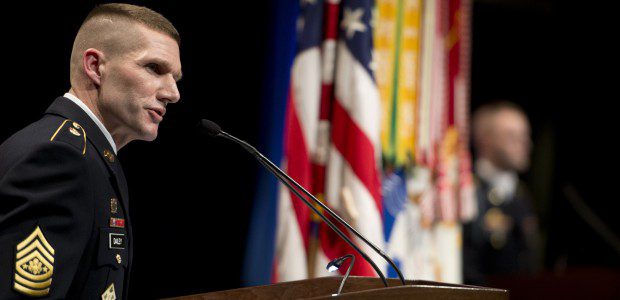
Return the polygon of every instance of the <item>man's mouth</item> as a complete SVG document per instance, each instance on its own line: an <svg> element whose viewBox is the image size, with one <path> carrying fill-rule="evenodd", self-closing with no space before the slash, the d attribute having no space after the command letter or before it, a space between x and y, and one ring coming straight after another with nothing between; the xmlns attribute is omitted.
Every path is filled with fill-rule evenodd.
<svg viewBox="0 0 620 300"><path fill-rule="evenodd" d="M151 117L154 121L160 123L163 119L164 114L165 116L166 110L165 108L157 107L149 107L151 108L147 108Z"/></svg>

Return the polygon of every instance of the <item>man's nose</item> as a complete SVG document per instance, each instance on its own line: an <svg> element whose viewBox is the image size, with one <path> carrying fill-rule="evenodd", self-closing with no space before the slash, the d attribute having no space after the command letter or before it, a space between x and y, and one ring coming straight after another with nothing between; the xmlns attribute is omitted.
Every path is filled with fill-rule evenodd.
<svg viewBox="0 0 620 300"><path fill-rule="evenodd" d="M177 84L173 77L169 75L165 80L163 88L160 91L158 99L163 102L167 104L168 103L175 103L179 101L180 97L180 93L178 89Z"/></svg>

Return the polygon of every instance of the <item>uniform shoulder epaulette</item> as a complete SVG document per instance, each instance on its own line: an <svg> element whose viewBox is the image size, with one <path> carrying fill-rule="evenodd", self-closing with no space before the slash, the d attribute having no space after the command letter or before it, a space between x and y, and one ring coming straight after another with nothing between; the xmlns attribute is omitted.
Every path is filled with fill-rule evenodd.
<svg viewBox="0 0 620 300"><path fill-rule="evenodd" d="M56 130L52 136L51 135L50 141L62 141L66 143L70 144L76 147L81 150L83 155L85 155L86 149L86 133L83 127L79 124L69 119L65 119Z"/></svg>

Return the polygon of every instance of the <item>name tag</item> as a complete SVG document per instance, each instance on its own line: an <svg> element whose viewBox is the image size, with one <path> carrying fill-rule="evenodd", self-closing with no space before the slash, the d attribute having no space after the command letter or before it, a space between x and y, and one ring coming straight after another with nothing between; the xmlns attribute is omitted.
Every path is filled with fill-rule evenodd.
<svg viewBox="0 0 620 300"><path fill-rule="evenodd" d="M109 249L125 249L126 245L126 239L124 234L109 233Z"/></svg>

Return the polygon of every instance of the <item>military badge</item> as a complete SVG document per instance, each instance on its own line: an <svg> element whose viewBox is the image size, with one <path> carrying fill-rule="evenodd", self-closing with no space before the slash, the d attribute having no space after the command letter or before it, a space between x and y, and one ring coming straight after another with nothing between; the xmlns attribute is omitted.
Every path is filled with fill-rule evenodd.
<svg viewBox="0 0 620 300"><path fill-rule="evenodd" d="M114 217L110 218L109 226L113 228L125 228L125 220L121 218L112 218Z"/></svg>
<svg viewBox="0 0 620 300"><path fill-rule="evenodd" d="M505 245L507 240L508 234L512 228L514 223L511 217L503 212L500 208L495 207L489 209L484 216L484 228L490 233L489 237L489 241L491 245L494 249L502 249Z"/></svg>
<svg viewBox="0 0 620 300"><path fill-rule="evenodd" d="M115 290L113 282L104 292L101 296L101 299L104 300L114 300L116 299L116 295Z"/></svg>
<svg viewBox="0 0 620 300"><path fill-rule="evenodd" d="M79 131L75 128L73 127L69 127L69 131L74 135L76 136L80 136L81 135Z"/></svg>
<svg viewBox="0 0 620 300"><path fill-rule="evenodd" d="M110 204L111 212L112 214L116 214L118 211L118 200L115 198L111 198L110 200Z"/></svg>
<svg viewBox="0 0 620 300"><path fill-rule="evenodd" d="M49 294L54 268L54 257L55 251L46 239L38 225L35 230L25 239L18 244L16 248L16 260L13 286L16 291L29 296L44 296Z"/></svg>

